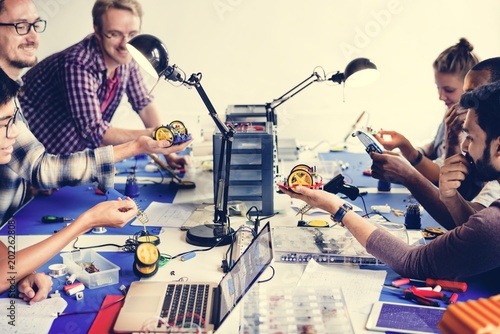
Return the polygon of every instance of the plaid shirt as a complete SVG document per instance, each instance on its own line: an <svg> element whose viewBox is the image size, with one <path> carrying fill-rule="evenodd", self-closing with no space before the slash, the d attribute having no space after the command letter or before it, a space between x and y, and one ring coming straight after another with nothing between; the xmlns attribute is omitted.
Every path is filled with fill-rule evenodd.
<svg viewBox="0 0 500 334"><path fill-rule="evenodd" d="M62 154L80 151L86 148L95 148L101 146L102 139L117 108L125 93L133 109L138 113L151 102L137 63L133 61L117 68L119 84L115 95L105 109L101 111L101 106L105 99L107 86L107 71L102 52L94 34L91 34L78 43L60 52L46 58L27 72L23 78L24 83L23 92L19 98L25 116L29 122L34 135L44 144L48 152L54 154Z"/></svg>
<svg viewBox="0 0 500 334"><path fill-rule="evenodd" d="M0 165L0 222L6 222L26 200L30 184L39 189L50 189L65 186L72 186L94 182L100 182L100 188L104 190L114 186L114 158L111 146L65 155L56 156L48 154L43 146L30 131L23 117L19 117L16 124L19 130L11 160L8 164Z"/></svg>

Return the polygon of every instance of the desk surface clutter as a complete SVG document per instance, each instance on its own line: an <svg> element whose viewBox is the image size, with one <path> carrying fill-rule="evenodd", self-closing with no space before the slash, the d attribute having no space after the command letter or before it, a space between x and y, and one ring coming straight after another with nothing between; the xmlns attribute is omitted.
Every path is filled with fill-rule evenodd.
<svg viewBox="0 0 500 334"><path fill-rule="evenodd" d="M254 304L272 292L275 298L283 291L290 291L302 285L302 293L295 294L296 300L304 298L306 287L324 291L328 289L331 300L321 302L331 310L332 301L341 302L336 310L338 318L334 321L330 318L328 322L321 320L322 326L345 326L343 333L361 333L367 331L364 327L374 301L378 300L412 304L403 298L403 291L393 291L382 288L383 284L389 284L400 277L384 265L352 265L338 264L323 266L315 261L287 263L283 261L276 261L279 255L275 255L272 273L268 267L261 279L272 278L269 282L257 284L239 306L243 316L235 314L216 333L236 333L240 324L246 333L257 333L265 328L263 319L257 327L254 319L259 319L259 311ZM133 273L134 253L108 247L104 250L95 249L99 255L119 267L118 283L83 289L82 298L77 299L75 295L68 296L62 291L66 283L66 275L53 279L53 293L57 290L61 292L61 297L67 304L63 311L65 315L54 319L49 333L100 333L108 331L121 306L120 302L96 316L101 305L116 301L122 296L121 285L128 287L132 281L140 279ZM51 234L64 227L67 222L51 223L41 223L41 217L47 215L75 218L88 208L107 199L97 193L92 185L61 188L50 196L38 196L15 215L16 225L15 233L20 245L26 246ZM329 152L319 154L320 161L341 161L344 165L342 172L347 182L360 187L360 191L367 189L363 196L351 202L363 211L371 212L372 206L388 205L393 210L381 213L388 221L405 224L405 216L397 213L404 212L410 203L415 203L414 199L402 186L394 186L394 191L376 192L377 181L362 173L371 165L367 153ZM210 250L195 253L183 260L179 257L162 264L157 273L147 280L166 281L182 280L218 282L224 274L221 268L221 262L226 256L227 247L217 247ZM135 200L144 211L152 202L172 203L181 192L190 191L194 196L196 189L187 190L170 187L168 183L161 183L165 177L157 172L146 172L147 159L125 161L116 166L121 175L128 173L132 163L136 168L136 176L141 179L139 193ZM161 243L157 246L160 252L171 256L200 249L185 242L185 232L175 228L148 227L149 232L161 236ZM126 239L143 229L130 223L121 229L109 229L101 235L90 232L81 237L82 245L95 245L108 242L124 243ZM468 291L459 294L459 301L489 297L500 292L497 285L478 279L470 281ZM297 223L301 217L289 206L276 215L267 219L273 228L278 227L298 228ZM422 228L439 226L424 210L421 216ZM63 258L58 255L37 271L50 272L49 266L63 263ZM231 227L236 228L249 223L243 216L231 217ZM301 218L305 220L322 219L329 220L325 214L311 212ZM267 305L267 315L275 313L279 305L288 305L283 302ZM291 333L312 329L306 322L303 327L295 327ZM286 315L299 324L299 317L291 311ZM124 194L125 184L116 183L115 189ZM0 236L6 236L8 232L4 227L0 232ZM12 329L4 326L4 319L0 329ZM8 294L4 293L1 297L8 300ZM444 302L440 302L440 307L448 307ZM64 251L72 250L71 244ZM367 294L360 298L359 293ZM206 178L206 174L197 176ZM274 196L286 196L281 193Z"/></svg>

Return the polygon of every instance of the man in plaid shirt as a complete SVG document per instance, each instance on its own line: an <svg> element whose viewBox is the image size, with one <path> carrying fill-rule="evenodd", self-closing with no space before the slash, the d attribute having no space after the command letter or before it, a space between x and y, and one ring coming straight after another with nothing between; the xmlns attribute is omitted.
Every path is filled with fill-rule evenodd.
<svg viewBox="0 0 500 334"><path fill-rule="evenodd" d="M95 32L78 43L45 59L28 71L23 78L24 83L23 92L19 99L25 116L29 122L35 135L45 146L48 153L59 154L71 153L87 148L95 148L105 145L114 145L123 143L144 135L151 135L156 128L162 125L157 107L149 95L140 73L138 64L133 60L127 49L127 42L139 33L142 19L142 9L139 0L96 0L92 12ZM132 107L138 114L145 126L143 130L136 130L111 127L110 122L125 93ZM181 167L187 163L186 157L173 154L165 157L169 165L175 168Z"/></svg>
<svg viewBox="0 0 500 334"><path fill-rule="evenodd" d="M19 132L14 144L4 150L12 150L12 158L9 163L0 165L0 221L5 222L27 200L30 183L34 188L45 190L66 186L71 186L93 182L99 183L100 189L105 190L114 186L114 163L133 156L143 153L169 154L185 150L190 142L166 147L171 144L167 141L157 141L149 136L142 136L123 144L89 149L71 154L59 155L48 154L43 146L31 132L21 110L16 117L16 123L9 127ZM38 34L45 30L46 22L39 17L36 7L31 0L0 0L0 66L8 76L14 79L19 79L23 68L33 66L36 62L36 51L38 47ZM38 114L37 117L44 117Z"/></svg>

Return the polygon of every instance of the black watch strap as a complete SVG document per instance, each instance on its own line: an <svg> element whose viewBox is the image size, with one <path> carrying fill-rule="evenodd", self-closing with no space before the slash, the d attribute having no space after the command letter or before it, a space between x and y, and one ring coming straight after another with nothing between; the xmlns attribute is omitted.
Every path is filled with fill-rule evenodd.
<svg viewBox="0 0 500 334"><path fill-rule="evenodd" d="M343 219L347 212L353 209L352 205L346 202L344 202L340 208L339 206L339 208L335 214L331 216L331 219L335 222L337 222L340 226L344 227L344 225L342 222Z"/></svg>

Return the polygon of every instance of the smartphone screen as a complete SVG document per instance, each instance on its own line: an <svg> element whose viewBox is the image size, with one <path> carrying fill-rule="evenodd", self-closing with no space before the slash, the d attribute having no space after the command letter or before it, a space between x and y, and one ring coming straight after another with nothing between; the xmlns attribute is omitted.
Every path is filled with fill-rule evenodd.
<svg viewBox="0 0 500 334"><path fill-rule="evenodd" d="M366 325L366 329L381 331L396 331L402 333L442 333L438 328L438 324L442 317L446 309L442 308L416 305L403 304L386 302L376 302L373 307Z"/></svg>

